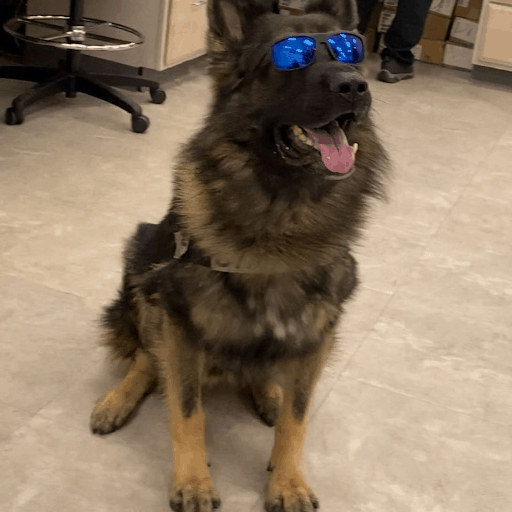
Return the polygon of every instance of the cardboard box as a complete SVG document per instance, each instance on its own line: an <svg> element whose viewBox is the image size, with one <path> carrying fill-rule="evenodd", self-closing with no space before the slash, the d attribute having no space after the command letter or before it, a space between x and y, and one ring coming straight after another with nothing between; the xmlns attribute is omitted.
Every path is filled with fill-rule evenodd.
<svg viewBox="0 0 512 512"><path fill-rule="evenodd" d="M451 21L451 19L446 17L439 14L434 13L430 12L427 17L422 37L426 39L433 40L446 40L448 33Z"/></svg>
<svg viewBox="0 0 512 512"><path fill-rule="evenodd" d="M482 8L483 0L458 0L457 5L455 11L455 16L464 18L478 22L479 20Z"/></svg>
<svg viewBox="0 0 512 512"><path fill-rule="evenodd" d="M304 14L304 9L306 4L306 0L279 0L279 12L284 15L299 15Z"/></svg>
<svg viewBox="0 0 512 512"><path fill-rule="evenodd" d="M380 14L379 21L377 28L378 33L379 32L387 32L387 31L390 27L396 15L396 12L383 9Z"/></svg>
<svg viewBox="0 0 512 512"><path fill-rule="evenodd" d="M472 66L473 49L451 43L447 43L446 45L443 63L445 66L453 68L471 70Z"/></svg>
<svg viewBox="0 0 512 512"><path fill-rule="evenodd" d="M378 4L375 4L370 17L367 28L371 28L376 30L379 22L381 13L383 9L383 8L382 4L376 3Z"/></svg>
<svg viewBox="0 0 512 512"><path fill-rule="evenodd" d="M450 18L451 18L456 4L456 0L433 0L430 8L430 12L433 13ZM411 1L413 0L408 0Z"/></svg>
<svg viewBox="0 0 512 512"><path fill-rule="evenodd" d="M384 48L386 47L384 41L384 35L386 34L380 33L379 35L379 39L378 44L377 53L381 54Z"/></svg>
<svg viewBox="0 0 512 512"><path fill-rule="evenodd" d="M376 30L373 28L368 28L365 32L364 36L365 40L365 49L366 53L370 53L375 51L377 35Z"/></svg>
<svg viewBox="0 0 512 512"><path fill-rule="evenodd" d="M413 53L415 60L419 60L421 59L422 47L421 42L415 46L411 49L412 54Z"/></svg>
<svg viewBox="0 0 512 512"><path fill-rule="evenodd" d="M279 9L296 10L298 10L303 11L306 4L307 3L303 0L279 0Z"/></svg>
<svg viewBox="0 0 512 512"><path fill-rule="evenodd" d="M449 40L456 43L469 47L473 47L476 40L478 28L478 23L474 21L458 17L455 18L451 29L450 34Z"/></svg>
<svg viewBox="0 0 512 512"><path fill-rule="evenodd" d="M418 60L435 64L442 64L443 62L444 55L446 43L445 41L436 40L422 39L419 44L420 50Z"/></svg>

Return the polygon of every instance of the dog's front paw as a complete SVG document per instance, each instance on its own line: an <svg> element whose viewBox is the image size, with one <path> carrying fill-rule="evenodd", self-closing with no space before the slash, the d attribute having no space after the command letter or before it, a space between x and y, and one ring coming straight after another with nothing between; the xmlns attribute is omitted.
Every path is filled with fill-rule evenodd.
<svg viewBox="0 0 512 512"><path fill-rule="evenodd" d="M274 469L274 473L271 478L269 485L269 489L265 506L266 512L312 512L319 507L319 502L315 495L305 482L303 476L299 473L292 475L280 475L278 471Z"/></svg>
<svg viewBox="0 0 512 512"><path fill-rule="evenodd" d="M170 506L173 511L178 512L210 512L220 507L221 502L220 498L209 477L190 476L183 479L172 476L170 484Z"/></svg>
<svg viewBox="0 0 512 512"><path fill-rule="evenodd" d="M118 429L124 425L134 410L137 404L132 402L125 401L121 395L114 390L109 393L97 402L92 412L90 422L90 427L93 433L102 435L110 433Z"/></svg>

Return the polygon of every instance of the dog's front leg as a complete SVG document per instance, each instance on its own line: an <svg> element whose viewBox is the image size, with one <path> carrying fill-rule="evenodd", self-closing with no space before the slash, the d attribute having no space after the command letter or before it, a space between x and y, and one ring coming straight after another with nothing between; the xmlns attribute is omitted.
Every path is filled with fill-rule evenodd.
<svg viewBox="0 0 512 512"><path fill-rule="evenodd" d="M183 330L170 318L165 319L162 339L157 344L155 352L160 366L166 395L174 459L174 471L170 481L170 508L177 512L210 512L220 506L220 500L211 479L208 467L204 436L205 421L201 400L201 379L204 367L205 355L196 349L189 343Z"/></svg>
<svg viewBox="0 0 512 512"><path fill-rule="evenodd" d="M267 512L310 512L319 507L318 499L306 483L300 469L307 423L307 415L310 401L315 385L332 345L330 339L321 350L313 354L288 363L282 370L285 377L283 403L275 428L275 441L269 465L271 473L267 498L265 505Z"/></svg>

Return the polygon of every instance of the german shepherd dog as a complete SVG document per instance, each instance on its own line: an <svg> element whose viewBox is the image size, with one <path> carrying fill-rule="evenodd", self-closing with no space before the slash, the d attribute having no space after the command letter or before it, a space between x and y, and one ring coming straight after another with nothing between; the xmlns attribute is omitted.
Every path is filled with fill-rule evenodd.
<svg viewBox="0 0 512 512"><path fill-rule="evenodd" d="M309 405L314 387L333 346L343 304L357 285L356 264L350 249L360 232L370 196L380 196L388 162L369 117L371 97L359 67L336 60L322 36L352 32L357 24L355 0L311 0L302 16L284 16L272 11L270 0L209 0L208 50L214 90L213 104L203 127L181 151L174 178L174 195L167 215L158 225L140 224L126 247L123 285L117 299L106 309L103 317L104 339L114 357L131 361L126 376L94 406L91 419L92 432L105 435L121 427L145 395L158 384L166 399L175 467L170 480L170 508L176 512L208 512L221 506L210 475L204 437L205 423L201 396L203 383L225 376L251 390L256 412L267 425L275 426L275 442L270 458L266 510L274 512L310 512L319 507L318 499L307 484L300 469ZM287 71L278 69L270 56L274 42L306 33L322 40L310 65Z"/></svg>

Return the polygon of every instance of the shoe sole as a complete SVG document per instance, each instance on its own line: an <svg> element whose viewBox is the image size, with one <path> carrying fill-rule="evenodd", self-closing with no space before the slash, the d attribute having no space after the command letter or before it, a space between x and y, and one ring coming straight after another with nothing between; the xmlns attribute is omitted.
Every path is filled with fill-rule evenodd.
<svg viewBox="0 0 512 512"><path fill-rule="evenodd" d="M377 80L388 83L395 83L405 79L410 79L414 77L414 72L398 74L394 74L387 70L381 70L377 76Z"/></svg>

